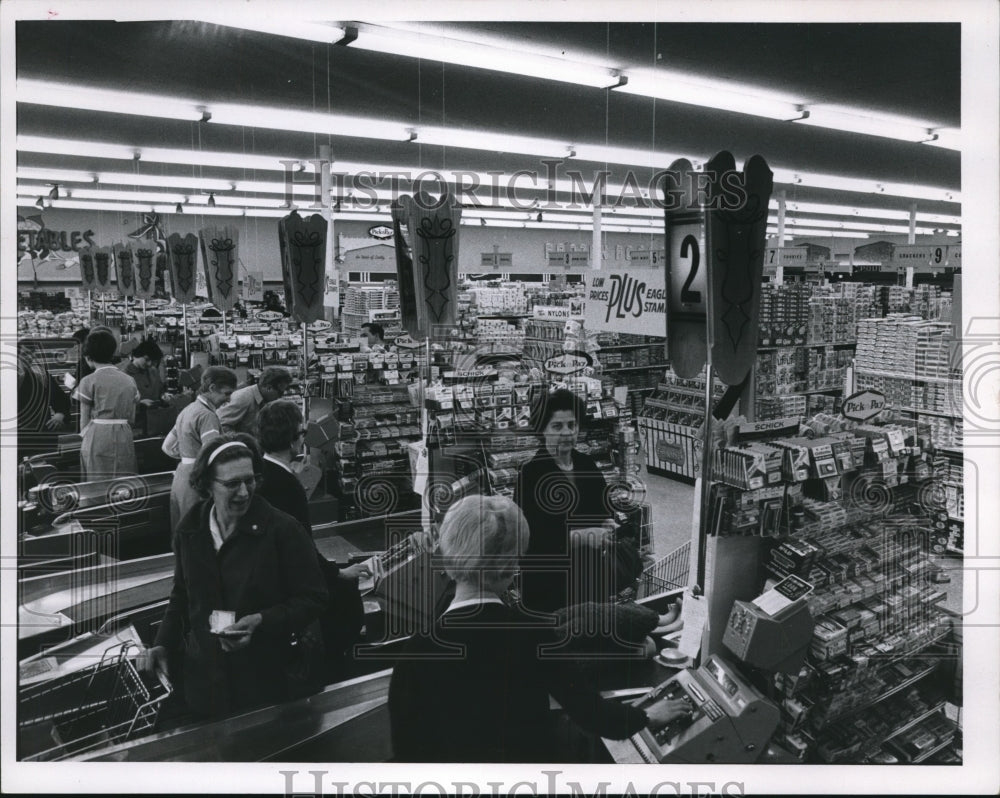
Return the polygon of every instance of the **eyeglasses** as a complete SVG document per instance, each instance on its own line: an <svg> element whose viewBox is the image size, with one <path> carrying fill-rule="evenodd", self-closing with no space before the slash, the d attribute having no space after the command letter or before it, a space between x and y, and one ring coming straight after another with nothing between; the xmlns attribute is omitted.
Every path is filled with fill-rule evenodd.
<svg viewBox="0 0 1000 798"><path fill-rule="evenodd" d="M261 475L255 473L253 476L240 479L222 481L216 479L212 480L228 491L235 492L239 490L240 486L246 487L247 491L251 492L257 488L261 481Z"/></svg>

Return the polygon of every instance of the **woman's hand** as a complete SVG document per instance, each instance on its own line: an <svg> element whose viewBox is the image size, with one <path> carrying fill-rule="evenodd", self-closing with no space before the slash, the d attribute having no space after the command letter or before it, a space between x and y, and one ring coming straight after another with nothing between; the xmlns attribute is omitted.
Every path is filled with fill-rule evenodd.
<svg viewBox="0 0 1000 798"><path fill-rule="evenodd" d="M347 580L355 580L368 578L372 575L371 570L365 562L360 562L339 570L338 577Z"/></svg>
<svg viewBox="0 0 1000 798"><path fill-rule="evenodd" d="M145 650L138 658L137 663L138 669L144 671L154 673L158 671L163 673L165 677L169 678L167 649L163 646L154 646Z"/></svg>
<svg viewBox="0 0 1000 798"><path fill-rule="evenodd" d="M645 710L648 720L648 727L652 730L659 729L677 718L692 714L691 705L683 699L660 700L652 706Z"/></svg>
<svg viewBox="0 0 1000 798"><path fill-rule="evenodd" d="M263 620L260 612L243 617L223 630L224 636L220 636L220 644L225 652L235 651L246 647L250 643L253 633ZM236 636L237 632L242 633Z"/></svg>
<svg viewBox="0 0 1000 798"><path fill-rule="evenodd" d="M47 429L57 429L62 427L65 421L65 414L54 412L46 423L45 425Z"/></svg>
<svg viewBox="0 0 1000 798"><path fill-rule="evenodd" d="M667 613L659 616L658 623L652 634L665 634L680 629L683 625L681 618L681 606L679 602L675 601L670 606Z"/></svg>

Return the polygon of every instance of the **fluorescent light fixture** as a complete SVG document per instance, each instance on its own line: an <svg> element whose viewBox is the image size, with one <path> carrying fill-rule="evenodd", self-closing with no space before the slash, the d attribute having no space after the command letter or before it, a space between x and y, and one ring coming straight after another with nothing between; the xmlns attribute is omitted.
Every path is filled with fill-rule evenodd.
<svg viewBox="0 0 1000 798"><path fill-rule="evenodd" d="M961 203L961 192L945 188L908 184L892 183L866 179L801 172L780 168L772 168L775 183L863 193L882 194L890 196L899 196L914 199L925 199L940 202Z"/></svg>
<svg viewBox="0 0 1000 798"><path fill-rule="evenodd" d="M661 69L628 69L628 83L616 88L618 92L633 94L681 103L780 120L792 119L798 115L800 102L794 96L781 94L755 86L722 81Z"/></svg>
<svg viewBox="0 0 1000 798"><path fill-rule="evenodd" d="M846 238L866 239L870 237L868 233L859 232L855 233L836 230L810 229L798 229L790 230L786 227L785 234L785 239L807 237L823 237ZM769 235L777 235L777 227L769 227L767 231Z"/></svg>
<svg viewBox="0 0 1000 798"><path fill-rule="evenodd" d="M944 138L936 132L932 124L905 117L868 113L858 109L835 105L807 105L808 114L793 120L799 124L816 126L840 131L856 133L919 143L923 142L932 143L930 140L937 136L938 145L952 149L958 149L958 140L957 131L947 130Z"/></svg>
<svg viewBox="0 0 1000 798"><path fill-rule="evenodd" d="M26 167L19 167L16 172L18 179L49 181L58 181L63 184L78 183L93 185L97 183L106 186L119 186L126 185L171 188L169 187L221 192L233 190L233 182L224 180L192 177L126 173L77 171Z"/></svg>
<svg viewBox="0 0 1000 798"><path fill-rule="evenodd" d="M656 169L665 169L674 161L683 156L649 150L622 148L597 145L580 144L571 146L575 160L634 165Z"/></svg>
<svg viewBox="0 0 1000 798"><path fill-rule="evenodd" d="M417 135L415 141L419 144L427 144L488 151L518 153L551 157L565 157L569 155L571 148L567 142L490 132L420 125L413 127Z"/></svg>
<svg viewBox="0 0 1000 798"><path fill-rule="evenodd" d="M961 149L961 130L950 128L935 128L930 131L932 135L920 142L921 143L958 151Z"/></svg>
<svg viewBox="0 0 1000 798"><path fill-rule="evenodd" d="M411 136L408 126L400 122L390 122L344 115L292 110L282 108L231 104L211 104L211 123L324 134L382 140L407 141Z"/></svg>
<svg viewBox="0 0 1000 798"><path fill-rule="evenodd" d="M394 55L434 61L525 76L533 78L565 82L597 88L613 87L621 80L618 71L607 67L540 54L521 49L491 44L472 42L454 38L361 23L358 27L358 38L350 43L351 49L362 49Z"/></svg>
<svg viewBox="0 0 1000 798"><path fill-rule="evenodd" d="M192 121L200 121L204 116L204 109L198 101L178 98L166 98L155 95L102 89L22 78L16 80L16 94L17 102L58 107Z"/></svg>
<svg viewBox="0 0 1000 798"><path fill-rule="evenodd" d="M834 216L863 217L908 220L910 216L909 211L880 208L792 201L786 201L786 211L806 213L822 214ZM961 216L922 213L917 211L917 222L961 225ZM777 199L772 194L770 208L776 209L778 205Z"/></svg>
<svg viewBox="0 0 1000 798"><path fill-rule="evenodd" d="M173 203L185 201L185 195L154 192L119 191L107 189L96 189L72 188L67 191L67 197L79 200L87 199L113 201L117 200L126 202L163 203ZM29 190L33 187L19 185L17 191Z"/></svg>
<svg viewBox="0 0 1000 798"><path fill-rule="evenodd" d="M263 13L265 6L260 6L255 9L248 6L226 16L199 13L194 17L195 21L246 30L328 44L334 43L343 38L345 31L343 27L337 27L317 22L301 22L288 19L287 11L278 10L271 14Z"/></svg>

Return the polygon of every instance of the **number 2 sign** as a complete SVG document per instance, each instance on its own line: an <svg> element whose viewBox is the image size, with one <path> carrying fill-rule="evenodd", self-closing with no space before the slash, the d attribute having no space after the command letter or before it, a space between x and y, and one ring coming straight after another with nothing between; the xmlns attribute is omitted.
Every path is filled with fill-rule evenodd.
<svg viewBox="0 0 1000 798"><path fill-rule="evenodd" d="M707 340L708 283L705 242L705 216L691 187L697 183L691 178L695 170L689 161L680 158L668 168L676 177L678 185L688 187L676 208L668 201L665 213L667 286L668 290L667 318L669 359L676 374L683 378L696 377L706 362Z"/></svg>

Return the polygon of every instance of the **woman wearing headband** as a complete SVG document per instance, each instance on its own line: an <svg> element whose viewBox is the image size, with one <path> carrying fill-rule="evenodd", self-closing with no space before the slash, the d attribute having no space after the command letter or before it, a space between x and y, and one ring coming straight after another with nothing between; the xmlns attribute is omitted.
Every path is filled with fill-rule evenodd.
<svg viewBox="0 0 1000 798"><path fill-rule="evenodd" d="M203 372L198 397L180 412L173 427L166 437L162 446L163 452L180 461L175 473L171 487L170 510L171 529L176 529L182 518L201 498L190 482L190 474L198 454L204 444L222 431L217 409L226 403L236 388L237 376L233 370L220 366L210 366Z"/></svg>
<svg viewBox="0 0 1000 798"><path fill-rule="evenodd" d="M255 495L263 459L254 438L246 434L216 435L200 450L190 476L191 485L204 500L184 516L174 535L175 573L169 603L153 647L147 653L145 668L162 670L177 683L192 714L219 717L259 706L277 703L291 698L287 672L291 635L300 634L322 613L328 597L312 539L297 521Z"/></svg>

